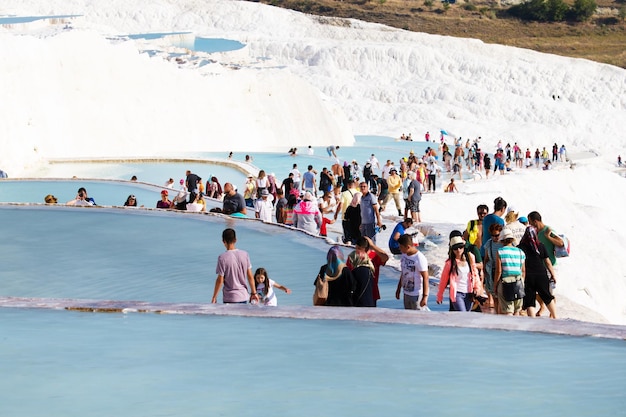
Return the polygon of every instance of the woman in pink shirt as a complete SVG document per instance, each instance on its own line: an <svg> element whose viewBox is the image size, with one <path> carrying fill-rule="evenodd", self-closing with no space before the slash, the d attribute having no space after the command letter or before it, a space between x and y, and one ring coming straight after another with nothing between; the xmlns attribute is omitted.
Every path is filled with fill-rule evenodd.
<svg viewBox="0 0 626 417"><path fill-rule="evenodd" d="M471 311L474 291L478 289L479 280L474 258L473 254L469 253L465 256L465 242L460 236L455 236L450 241L449 259L445 263L443 271L441 275L437 296L437 304L443 303L443 294L446 287L450 286L449 293L450 303L452 311Z"/></svg>

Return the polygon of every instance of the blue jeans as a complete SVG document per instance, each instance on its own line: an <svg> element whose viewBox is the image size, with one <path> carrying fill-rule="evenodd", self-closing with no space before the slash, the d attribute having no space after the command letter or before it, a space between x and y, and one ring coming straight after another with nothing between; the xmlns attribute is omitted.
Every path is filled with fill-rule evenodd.
<svg viewBox="0 0 626 417"><path fill-rule="evenodd" d="M451 303L452 311L471 311L472 303L473 301L472 294L464 293L460 292L456 292L456 301Z"/></svg>

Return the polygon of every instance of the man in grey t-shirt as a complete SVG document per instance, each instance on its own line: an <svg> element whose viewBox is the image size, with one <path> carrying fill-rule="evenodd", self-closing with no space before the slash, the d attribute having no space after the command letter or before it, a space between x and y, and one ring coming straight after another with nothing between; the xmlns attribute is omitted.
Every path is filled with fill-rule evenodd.
<svg viewBox="0 0 626 417"><path fill-rule="evenodd" d="M416 224L421 222L420 211L419 205L421 198L421 184L417 181L415 172L411 171L409 173L409 177L411 181L408 187L409 196L408 194L409 206L413 222Z"/></svg>
<svg viewBox="0 0 626 417"><path fill-rule="evenodd" d="M213 295L211 303L217 303L217 296L222 286L224 286L223 293L223 303L243 303L255 301L258 302L259 298L257 294L248 253L235 247L236 239L236 235L235 230L228 228L222 232L222 240L227 251L219 255L216 270L217 276ZM248 283L250 286L251 292L248 298Z"/></svg>
<svg viewBox="0 0 626 417"><path fill-rule="evenodd" d="M367 236L375 242L375 238L376 232L375 228L376 224L380 227L382 226L382 221L376 196L370 192L367 182L361 182L359 186L362 195L360 204L361 220L360 231L362 236Z"/></svg>

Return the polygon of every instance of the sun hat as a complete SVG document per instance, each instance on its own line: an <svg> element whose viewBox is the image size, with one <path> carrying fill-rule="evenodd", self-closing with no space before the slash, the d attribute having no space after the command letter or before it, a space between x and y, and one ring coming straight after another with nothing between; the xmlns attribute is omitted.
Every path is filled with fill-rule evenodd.
<svg viewBox="0 0 626 417"><path fill-rule="evenodd" d="M514 238L513 232L512 232L510 228L506 227L502 229L502 230L500 233L499 240L502 241L503 241L510 238Z"/></svg>
<svg viewBox="0 0 626 417"><path fill-rule="evenodd" d="M450 248L460 247L464 246L466 242L459 236L454 236L450 241L450 245L449 243Z"/></svg>
<svg viewBox="0 0 626 417"><path fill-rule="evenodd" d="M44 199L45 203L52 204L57 203L57 201L58 201L56 197L50 194L48 194Z"/></svg>

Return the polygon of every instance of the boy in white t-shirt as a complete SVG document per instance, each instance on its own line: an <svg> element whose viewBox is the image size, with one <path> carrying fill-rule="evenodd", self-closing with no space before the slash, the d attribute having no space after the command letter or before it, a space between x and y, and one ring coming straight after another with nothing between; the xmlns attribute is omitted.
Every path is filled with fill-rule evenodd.
<svg viewBox="0 0 626 417"><path fill-rule="evenodd" d="M402 254L401 261L401 273L396 292L396 299L400 299L401 288L404 293L404 309L418 310L418 301L422 295L419 305L419 309L426 309L427 305L427 298L429 294L429 288L428 263L426 258L413 244L412 236L404 233L398 240L400 250Z"/></svg>

